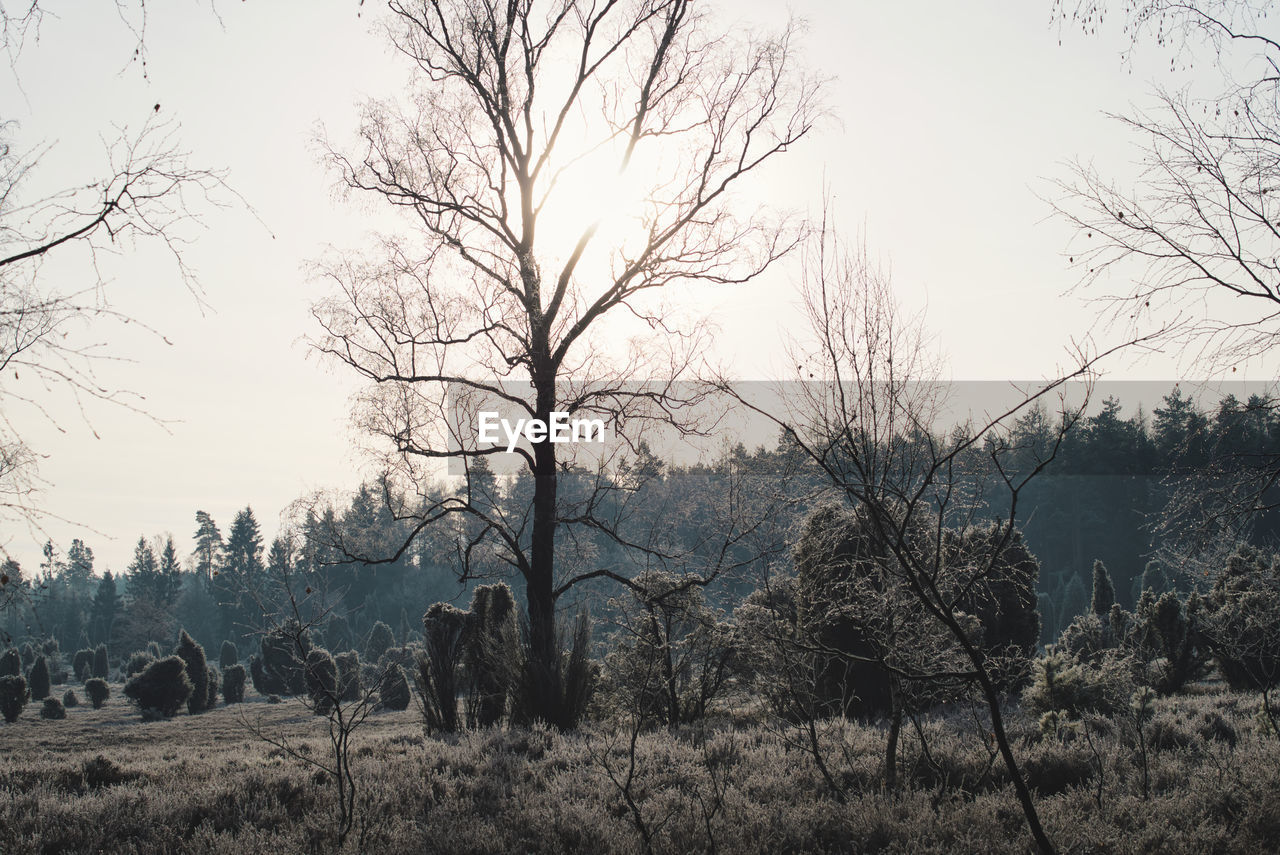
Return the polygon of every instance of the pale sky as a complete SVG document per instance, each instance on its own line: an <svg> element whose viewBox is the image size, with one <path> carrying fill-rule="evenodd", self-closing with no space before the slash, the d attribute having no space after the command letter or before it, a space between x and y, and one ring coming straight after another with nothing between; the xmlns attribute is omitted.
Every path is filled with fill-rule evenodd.
<svg viewBox="0 0 1280 855"><path fill-rule="evenodd" d="M380 6L334 3L216 3L148 4L146 78L129 59L135 41L109 4L52 4L39 36L0 79L1 118L17 122L11 138L20 149L54 144L29 192L92 180L104 170L103 140L142 126L157 104L193 164L227 170L227 181L252 208L203 209L204 228L184 252L205 290L206 311L184 290L164 258L153 252L128 253L104 262L116 306L168 337L171 345L131 327L102 326L87 335L132 362L99 366L103 382L145 395L145 409L166 425L94 401L82 416L64 394L46 397L58 428L30 413L9 413L44 459L42 507L73 524L48 519L45 531L62 547L79 536L94 549L101 569L124 570L138 536L172 533L183 555L190 550L196 510L208 510L226 532L236 509L252 504L269 542L285 506L311 489L353 489L365 466L347 422L353 382L309 354L302 338L316 331L307 308L327 292L305 270L328 247L361 248L368 233L391 222L376 211L336 200L312 139L321 123L337 138L355 129L360 99L396 94L408 71L371 28ZM1052 375L1071 339L1089 331L1095 312L1067 291L1075 281L1063 255L1069 233L1042 200L1076 157L1124 179L1140 153L1118 123L1104 116L1150 102L1153 78L1172 84L1168 56L1152 46L1129 69L1120 63L1118 32L1091 37L1050 25L1051 2L793 2L790 10L810 23L803 54L810 69L833 78L827 98L839 119L784 157L759 186L760 200L817 212L826 183L846 231L864 229L871 248L889 264L904 304L922 307L956 380L1026 379ZM781 269L757 282L694 301L719 325L718 351L747 380L786 376L781 331L795 315L794 271ZM1179 366L1170 358L1114 364L1111 378L1173 379ZM7 549L32 571L39 562L38 542L24 528L9 526ZM722 6L744 21L778 21L779 4L754 0ZM44 270L71 283L84 274L83 260L65 259Z"/></svg>

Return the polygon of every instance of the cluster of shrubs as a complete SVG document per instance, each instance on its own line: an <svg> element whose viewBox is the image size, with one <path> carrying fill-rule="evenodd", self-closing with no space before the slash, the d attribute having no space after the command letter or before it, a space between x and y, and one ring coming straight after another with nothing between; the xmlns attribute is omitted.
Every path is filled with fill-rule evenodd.
<svg viewBox="0 0 1280 855"><path fill-rule="evenodd" d="M234 643L226 642L220 652L220 661L231 662L220 670L208 664L203 647L184 630L172 654L162 658L154 655L159 650L133 654L126 668L127 680L124 692L141 710L145 720L173 717L185 706L189 715L195 715L214 708L220 692L226 704L243 702L246 675L244 667L235 661L238 656Z"/></svg>
<svg viewBox="0 0 1280 855"><path fill-rule="evenodd" d="M1144 589L1132 613L1116 603L1111 577L1102 562L1095 562L1093 593L1089 612L1074 619L1034 665L1034 678L1023 697L1030 710L1042 716L1045 729L1057 727L1059 722L1077 720L1089 713L1109 715L1130 711L1139 692L1172 695L1192 681L1205 677L1213 664L1232 689L1267 691L1280 684L1280 556L1269 557L1244 545L1231 556L1207 592Z"/></svg>
<svg viewBox="0 0 1280 855"><path fill-rule="evenodd" d="M27 642L19 648L10 647L0 654L0 711L7 722L15 722L29 701L42 701L41 717L48 719L62 719L66 717L66 709L80 706L80 698L73 689L65 690L60 701L54 695L54 686L66 683L70 674L61 668L61 656L56 640L48 640L37 645ZM110 695L105 677L108 671L108 653L105 644L95 649L82 649L73 656L72 671L76 679L84 684L86 694L95 709L101 708Z"/></svg>

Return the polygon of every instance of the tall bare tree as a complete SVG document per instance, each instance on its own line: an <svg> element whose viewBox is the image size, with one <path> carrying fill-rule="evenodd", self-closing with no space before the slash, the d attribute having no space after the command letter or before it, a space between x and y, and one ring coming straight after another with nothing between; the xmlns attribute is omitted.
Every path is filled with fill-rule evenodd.
<svg viewBox="0 0 1280 855"><path fill-rule="evenodd" d="M743 405L773 420L800 454L822 472L836 497L857 513L868 547L860 558L877 566L873 584L852 592L865 613L857 618L867 635L885 648L865 658L908 682L973 686L986 707L992 740L1007 769L1038 850L1053 852L1005 729L1000 689L1008 651L985 649L971 615L1005 607L1000 591L1006 553L1016 542L1019 499L1028 484L1052 462L1068 429L1079 419L1088 397L1070 404L1061 396L1061 419L1051 441L1034 453L1010 445L1011 423L1046 397L1061 393L1069 378L1088 382L1101 355L1076 348L1071 370L1034 388L1021 390L1012 404L993 414L972 415L948 433L941 433L945 418L961 419L941 379L939 358L930 349L919 317L905 315L895 300L888 276L870 258L864 244L849 250L824 227L807 259L803 297L812 336L799 342L794 358L803 378L765 404L737 395ZM998 489L1003 494L1000 511L983 499ZM986 470L993 484L975 483ZM916 645L915 649L890 650L894 644ZM828 651L850 659L849 651Z"/></svg>
<svg viewBox="0 0 1280 855"><path fill-rule="evenodd" d="M1280 326L1280 62L1280 31L1265 2L1254 0L1142 0L1115 4L1102 0L1054 0L1054 17L1092 32L1118 18L1130 42L1125 56L1154 45L1172 56L1170 80L1157 81L1154 106L1118 118L1142 146L1141 174L1131 186L1122 186L1094 165L1076 164L1054 206L1078 234L1067 253L1081 272L1081 292L1103 303L1107 319L1125 327L1159 326L1164 343L1181 349L1188 367L1207 374L1231 376L1242 365L1271 358ZM1257 512L1277 506L1280 461L1275 455L1212 448L1205 476L1174 486L1174 495L1204 499L1172 506L1166 536L1181 528L1207 542L1221 529L1246 527ZM1198 79L1177 80L1179 69L1201 69Z"/></svg>
<svg viewBox="0 0 1280 855"><path fill-rule="evenodd" d="M567 446L539 440L516 450L533 484L528 515L504 516L472 478L479 458L506 450L478 442L473 419L481 401L500 404L518 416L548 422L553 412L603 417L616 432L652 417L680 425L684 398L672 382L691 375L707 330L681 318L661 297L673 284L737 284L758 275L795 245L796 231L739 192L740 185L806 136L821 115L820 84L797 71L794 25L771 37L717 32L702 6L689 0L625 0L498 3L494 0L392 0L388 36L417 74L407 100L365 104L356 145L328 147L343 189L402 211L413 226L412 234L386 238L371 257L323 265L337 293L314 309L323 330L316 347L369 382L357 418L389 450L386 463L399 476L420 484L424 462L461 458L469 487L418 510L419 528L443 517L467 517L474 543L487 542L525 583L533 648L544 667L555 661L555 601L576 584L611 572L585 566L566 574L557 557L557 534L569 525L610 533L595 489L572 510L558 505Z"/></svg>

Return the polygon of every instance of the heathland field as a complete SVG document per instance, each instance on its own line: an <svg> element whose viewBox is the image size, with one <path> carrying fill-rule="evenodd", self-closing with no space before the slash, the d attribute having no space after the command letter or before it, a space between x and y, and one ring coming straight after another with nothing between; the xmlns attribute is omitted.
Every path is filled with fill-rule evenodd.
<svg viewBox="0 0 1280 855"><path fill-rule="evenodd" d="M961 706L904 728L898 751L900 786L892 794L883 787L886 729L836 720L816 726L817 753L806 727L779 725L762 716L712 720L695 729L631 731L624 725L594 724L570 735L544 729L479 729L437 738L425 736L418 711L377 712L357 731L352 751L356 818L344 843L336 842L337 798L331 777L315 765L331 756L326 719L314 716L300 699L271 704L252 692L244 703L148 723L116 686L102 710L74 706L63 720L43 720L31 704L14 724L0 726L0 853L154 852L263 853L351 851L430 852L1027 852L1024 819L972 708ZM1011 733L1047 829L1061 852L1269 852L1280 837L1280 742L1257 723L1257 697L1200 684L1190 694L1160 700L1140 734L1121 717L1065 727L1054 736L1015 710L1010 716ZM817 758L838 786L826 783Z"/></svg>

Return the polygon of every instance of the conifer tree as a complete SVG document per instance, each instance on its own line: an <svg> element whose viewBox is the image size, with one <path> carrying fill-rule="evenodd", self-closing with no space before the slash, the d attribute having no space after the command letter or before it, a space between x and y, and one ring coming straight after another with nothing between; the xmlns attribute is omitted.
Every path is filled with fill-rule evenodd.
<svg viewBox="0 0 1280 855"><path fill-rule="evenodd" d="M207 512L200 510L196 512L197 531L194 536L196 547L194 554L196 573L207 583L211 581L223 549L223 538L215 522Z"/></svg>
<svg viewBox="0 0 1280 855"><path fill-rule="evenodd" d="M36 658L30 670L28 678L30 687L31 699L37 701L42 700L49 696L51 685L50 674L45 656L41 655Z"/></svg>
<svg viewBox="0 0 1280 855"><path fill-rule="evenodd" d="M244 628L256 625L261 615L250 614L256 610L256 605L248 594L260 581L264 573L262 536L251 507L247 507L236 514L228 534L224 548L222 564L215 579L214 588L219 610L222 637L234 640L239 639Z"/></svg>
<svg viewBox="0 0 1280 855"><path fill-rule="evenodd" d="M1093 582L1091 604L1090 609L1093 614L1103 617L1109 616L1112 607L1115 603L1115 589L1109 572L1101 560L1095 560L1093 567Z"/></svg>
<svg viewBox="0 0 1280 855"><path fill-rule="evenodd" d="M111 642L116 620L120 612L122 603L118 592L116 579L109 570L99 582L90 611L90 642L101 644Z"/></svg>

